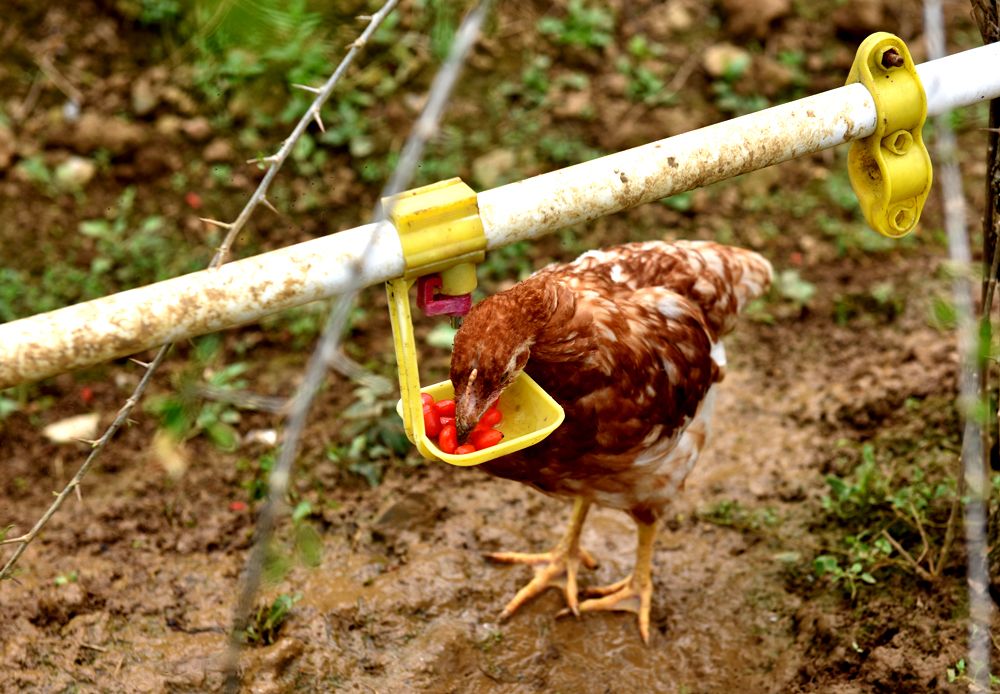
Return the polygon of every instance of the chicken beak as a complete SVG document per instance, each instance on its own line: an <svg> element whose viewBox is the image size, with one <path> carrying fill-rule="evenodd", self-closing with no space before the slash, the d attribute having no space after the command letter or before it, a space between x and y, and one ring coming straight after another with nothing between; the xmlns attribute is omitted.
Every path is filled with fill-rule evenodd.
<svg viewBox="0 0 1000 694"><path fill-rule="evenodd" d="M455 423L459 442L463 442L468 434L475 426L482 414L476 393L478 389L475 385L479 370L474 368L471 372L460 397L456 391L456 414Z"/></svg>
<svg viewBox="0 0 1000 694"><path fill-rule="evenodd" d="M459 443L464 442L467 436L475 426L482 414L475 397L468 394L466 396L456 401L456 415L455 422Z"/></svg>

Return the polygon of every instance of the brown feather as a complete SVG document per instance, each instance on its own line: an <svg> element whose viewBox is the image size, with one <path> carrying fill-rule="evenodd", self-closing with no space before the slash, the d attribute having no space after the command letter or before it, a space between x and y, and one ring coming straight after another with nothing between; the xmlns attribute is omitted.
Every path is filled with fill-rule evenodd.
<svg viewBox="0 0 1000 694"><path fill-rule="evenodd" d="M547 267L509 290L490 297L473 308L456 337L451 374L461 417L473 422L522 367L566 409L566 422L540 444L482 465L490 474L517 480L556 496L580 496L648 520L657 517L688 474L706 440L712 400L710 389L725 373L720 339L733 328L738 311L770 286L771 265L757 253L707 242L645 242L587 253L572 263ZM473 368L477 375L471 387L467 382Z"/></svg>

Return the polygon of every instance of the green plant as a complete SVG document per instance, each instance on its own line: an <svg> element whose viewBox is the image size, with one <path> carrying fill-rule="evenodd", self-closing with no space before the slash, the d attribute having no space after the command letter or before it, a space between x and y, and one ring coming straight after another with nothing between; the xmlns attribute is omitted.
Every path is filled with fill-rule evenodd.
<svg viewBox="0 0 1000 694"><path fill-rule="evenodd" d="M281 593L271 603L259 606L253 615L246 629L246 638L249 643L257 645L269 645L274 643L281 628L290 615L293 607L303 596L299 593L292 595Z"/></svg>
<svg viewBox="0 0 1000 694"><path fill-rule="evenodd" d="M76 583L79 577L78 573L75 569L58 575L53 579L53 583L57 586L63 586L72 583Z"/></svg>
<svg viewBox="0 0 1000 694"><path fill-rule="evenodd" d="M745 94L741 88L741 79L749 68L751 60L748 54L737 59L730 60L727 64L721 78L712 83L711 90L714 96L715 105L722 111L737 116L757 111L767 108L770 104L765 96L758 94Z"/></svg>
<svg viewBox="0 0 1000 694"><path fill-rule="evenodd" d="M844 584L853 598L857 592L858 582L871 583L866 574L873 577L877 568L889 565L934 581L948 565L958 506L954 478L948 473L958 449L953 440L954 406L945 407L936 399L905 402L909 418L915 420L912 430L882 441L880 445L865 442L855 453L847 441L843 442L835 464L839 467L847 465L853 453L860 459L848 474L825 476L829 492L821 501L828 520L823 526L829 529L831 520L837 526L828 544L833 551L822 552L813 569ZM834 556L839 569L835 568L825 556Z"/></svg>
<svg viewBox="0 0 1000 694"><path fill-rule="evenodd" d="M815 294L817 288L814 284L803 279L798 271L794 269L785 269L775 275L773 283L773 291L776 295L800 308L807 306Z"/></svg>
<svg viewBox="0 0 1000 694"><path fill-rule="evenodd" d="M628 57L623 56L616 63L617 70L628 78L628 82L626 86L626 95L630 100L644 103L651 106L659 106L677 103L677 97L675 93L666 91L663 79L652 69L640 63L636 63Z"/></svg>
<svg viewBox="0 0 1000 694"><path fill-rule="evenodd" d="M159 418L161 427L176 441L183 441L204 434L221 450L231 451L236 449L240 436L233 425L241 419L235 404L218 397L219 393L231 392L246 387L246 381L240 377L250 368L248 364L240 362L227 365L217 369L211 366L222 357L222 339L218 334L207 336L196 341L193 357L186 368L173 378L175 392L148 399L145 408Z"/></svg>
<svg viewBox="0 0 1000 694"><path fill-rule="evenodd" d="M561 165L570 165L593 159L601 156L602 152L598 149L590 146L581 140L560 134L548 134L541 137L537 144L539 152L552 162Z"/></svg>
<svg viewBox="0 0 1000 694"><path fill-rule="evenodd" d="M703 513L699 513L699 517L714 524L743 531L755 531L767 527L772 527L778 524L779 519L774 509L769 507L751 509L744 506L737 500L722 500Z"/></svg>
<svg viewBox="0 0 1000 694"><path fill-rule="evenodd" d="M877 466L873 444L867 443L862 446L861 453L862 462L853 470L850 480L833 475L827 475L825 479L831 493L822 498L823 509L843 520L867 513L871 507L884 501L888 492L887 482Z"/></svg>
<svg viewBox="0 0 1000 694"><path fill-rule="evenodd" d="M410 450L410 444L404 431L402 421L395 411L395 399L389 392L362 385L355 390L356 401L341 414L346 424L342 433L342 438L351 438L348 446L332 445L327 448L327 458L366 480L371 487L377 487L381 482L386 466L396 459L405 456Z"/></svg>
<svg viewBox="0 0 1000 694"><path fill-rule="evenodd" d="M547 17L542 18L537 25L539 32L553 38L557 44L584 48L601 48L611 43L614 29L614 18L610 11L598 5L592 6L585 5L584 0L569 0L565 18Z"/></svg>
<svg viewBox="0 0 1000 694"><path fill-rule="evenodd" d="M889 323L902 313L905 306L905 296L897 292L893 282L882 282L876 284L866 292L855 292L839 295L836 299L834 305L834 318L838 325L845 325L856 318L867 316Z"/></svg>

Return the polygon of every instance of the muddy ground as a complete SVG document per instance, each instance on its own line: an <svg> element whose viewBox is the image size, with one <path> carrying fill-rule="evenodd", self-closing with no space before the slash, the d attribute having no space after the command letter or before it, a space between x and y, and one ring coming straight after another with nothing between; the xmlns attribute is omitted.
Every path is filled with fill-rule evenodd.
<svg viewBox="0 0 1000 694"><path fill-rule="evenodd" d="M502 624L496 616L531 571L486 563L482 551L549 549L562 533L569 507L518 484L392 452L394 400L332 374L310 420L289 503L302 512L284 523L262 609L287 598L291 612L243 651L245 691L618 692L830 692L963 691L967 607L960 545L930 580L894 550L863 564L873 581L836 579L815 569L816 556L844 554L846 536L871 542L892 523L874 503L867 515L831 505L829 476L850 481L870 455L892 495L926 478L941 487L920 508L934 557L942 543L960 439L954 404L956 365L939 203L933 197L916 238L887 243L865 228L847 188L843 147L582 226L534 246L496 254L481 270L485 291L507 285L532 267L631 238L709 238L754 248L768 256L785 279L766 301L754 306L727 344L730 366L717 406L714 438L676 502L655 549L652 641L644 647L631 614L600 614L556 619L563 597L551 590ZM176 15L150 15L174 3L90 1L60 8L27 2L6 3L0 15L0 252L2 320L197 268L219 236L197 216L233 217L262 173L241 163L281 139L289 126L275 118L289 99L285 73L228 83L213 104L201 69L219 58L193 39ZM305 309L227 334L211 349L179 344L153 389L152 403L185 397L185 407L233 414L219 435L191 426L179 447L154 444L169 426L161 408L147 407L113 443L83 485L81 502L70 501L26 553L13 580L0 583L0 691L218 691L234 596L248 550L271 444L249 434L278 427L277 416L192 398L191 389L235 362L246 366L238 389L286 397L297 382L317 329L316 314ZM575 3L515 3L499 8L431 152L421 182L459 174L481 189L842 84L859 38L876 29L895 31L924 56L919 10L873 3L611 2L609 41L583 47L566 26L541 32L543 14L565 19ZM247 255L363 222L382 182L375 172L408 126L435 64L432 30L447 25L440 4L403 2L395 38L377 46L374 66L352 73L356 82L386 93L357 109L369 124L296 159L273 196L280 216L259 210L238 251ZM48 441L42 427L75 414L97 413L107 425L140 376L137 366L122 360L2 393L0 523L11 538L27 530L84 458L86 446ZM631 571L634 525L621 513L597 509L584 530L583 543L601 562L582 584L607 584ZM375 373L395 378L384 298L376 288L362 296L347 351ZM958 121L968 201L981 211L985 120L981 109ZM324 40L341 47L356 29L342 18L374 8L357 1L319 14ZM947 3L951 48L970 47L978 37L963 3ZM725 43L746 49L750 68L737 80L713 63ZM425 381L446 374L447 352L429 345L421 356ZM899 538L916 555L922 546L915 531Z"/></svg>

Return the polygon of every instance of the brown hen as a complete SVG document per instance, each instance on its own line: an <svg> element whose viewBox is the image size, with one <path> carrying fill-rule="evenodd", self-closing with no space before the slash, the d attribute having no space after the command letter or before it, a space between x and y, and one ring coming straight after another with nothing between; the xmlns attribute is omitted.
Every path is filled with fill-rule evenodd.
<svg viewBox="0 0 1000 694"><path fill-rule="evenodd" d="M732 329L739 310L769 287L772 271L767 260L753 252L710 242L635 243L587 253L571 263L549 266L508 290L487 298L472 309L456 336L450 372L457 401L456 423L461 436L470 431L488 407L523 369L565 408L566 421L541 443L481 465L491 475L523 482L549 495L575 499L569 530L553 551L541 554L495 553L487 555L496 561L536 565L534 579L517 593L502 613L503 619L550 585L563 587L569 611L624 610L637 612L642 639L648 642L652 590L651 563L657 523L695 463L707 437L716 384L723 379L726 356L720 339ZM586 591L597 598L578 602L577 573L580 563L592 568L596 563L579 545L580 531L592 503L626 511L639 527L637 555L633 574L611 585Z"/></svg>

